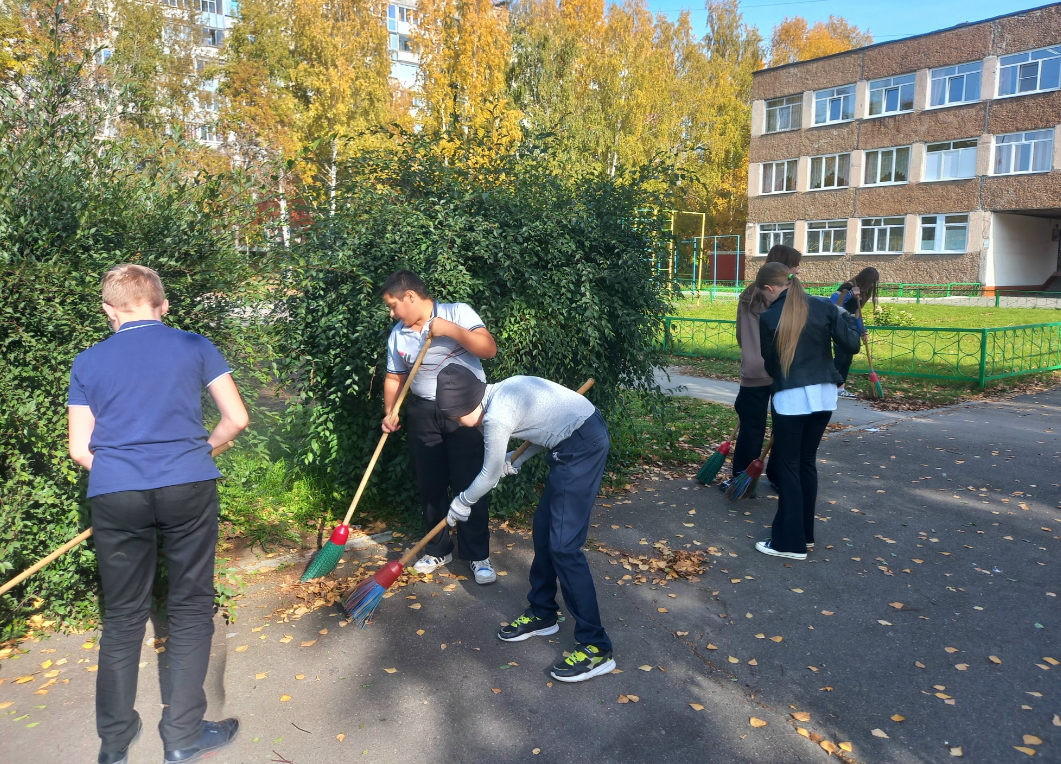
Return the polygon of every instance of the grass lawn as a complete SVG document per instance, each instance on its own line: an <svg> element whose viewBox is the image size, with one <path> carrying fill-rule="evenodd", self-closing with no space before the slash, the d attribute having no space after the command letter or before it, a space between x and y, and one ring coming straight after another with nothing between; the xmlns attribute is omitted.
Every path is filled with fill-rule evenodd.
<svg viewBox="0 0 1061 764"><path fill-rule="evenodd" d="M884 302L890 309L906 311L914 317L914 326L941 327L977 328L1061 322L1061 310L1037 308L1001 308L970 306ZM688 299L675 303L673 315L681 317L735 320L736 301L718 301L697 306L696 301Z"/></svg>

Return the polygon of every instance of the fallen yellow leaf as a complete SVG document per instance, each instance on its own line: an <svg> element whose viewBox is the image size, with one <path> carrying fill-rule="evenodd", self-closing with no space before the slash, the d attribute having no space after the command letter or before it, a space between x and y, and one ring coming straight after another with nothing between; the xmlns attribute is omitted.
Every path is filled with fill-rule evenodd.
<svg viewBox="0 0 1061 764"><path fill-rule="evenodd" d="M801 728L797 728L797 733L806 738L810 738L810 734L809 731L804 728L799 727Z"/></svg>
<svg viewBox="0 0 1061 764"><path fill-rule="evenodd" d="M41 668L44 670L48 669L49 667L53 665L52 659L51 661L50 659L45 661L41 664Z"/></svg>
<svg viewBox="0 0 1061 764"><path fill-rule="evenodd" d="M883 738L889 738L889 735L882 730L878 728L871 730L871 734L876 737Z"/></svg>
<svg viewBox="0 0 1061 764"><path fill-rule="evenodd" d="M0 710L10 707L15 702L11 701L5 701L7 702L0 703Z"/></svg>
<svg viewBox="0 0 1061 764"><path fill-rule="evenodd" d="M249 645L242 645L235 648L235 652L240 653L238 652L243 652L249 649Z"/></svg>
<svg viewBox="0 0 1061 764"><path fill-rule="evenodd" d="M763 639L765 638L765 634L763 633L758 633L754 635L757 639Z"/></svg>
<svg viewBox="0 0 1061 764"><path fill-rule="evenodd" d="M305 675L303 674L299 674L295 675L295 677L296 680L303 680L305 677Z"/></svg>
<svg viewBox="0 0 1061 764"><path fill-rule="evenodd" d="M948 647L944 647L945 651L952 654L958 652L958 648Z"/></svg>
<svg viewBox="0 0 1061 764"><path fill-rule="evenodd" d="M268 672L260 672L255 675L255 679L260 680L266 678Z"/></svg>
<svg viewBox="0 0 1061 764"><path fill-rule="evenodd" d="M89 672L94 672L98 671L98 664L85 668Z"/></svg>
<svg viewBox="0 0 1061 764"><path fill-rule="evenodd" d="M49 678L58 676L61 670L56 669L43 674L44 678Z"/></svg>
<svg viewBox="0 0 1061 764"><path fill-rule="evenodd" d="M838 747L832 742L827 740L820 741L820 746L826 751L831 754L838 752Z"/></svg>
<svg viewBox="0 0 1061 764"><path fill-rule="evenodd" d="M997 665L1001 665L1002 661L996 656L992 655L987 659L993 663Z"/></svg>
<svg viewBox="0 0 1061 764"><path fill-rule="evenodd" d="M317 640L315 638L314 640L302 641L300 646L303 647L309 647L315 644Z"/></svg>
<svg viewBox="0 0 1061 764"><path fill-rule="evenodd" d="M903 721L906 719L902 715L896 714L891 717L891 720L898 723Z"/></svg>
<svg viewBox="0 0 1061 764"><path fill-rule="evenodd" d="M779 643L783 641L783 637L779 635L777 636L771 637L770 640L776 642L774 643Z"/></svg>
<svg viewBox="0 0 1061 764"><path fill-rule="evenodd" d="M617 699L617 702L621 704L626 704L630 702L628 696L624 694L620 694Z"/></svg>
<svg viewBox="0 0 1061 764"><path fill-rule="evenodd" d="M712 644L708 644L707 647L708 650L716 650L718 649L717 646L716 646Z"/></svg>
<svg viewBox="0 0 1061 764"><path fill-rule="evenodd" d="M285 644L289 643L293 640L293 636L291 635L285 635L284 637L279 640L279 642Z"/></svg>
<svg viewBox="0 0 1061 764"><path fill-rule="evenodd" d="M396 673L397 669L395 668L385 668L383 669L386 673L391 674Z"/></svg>
<svg viewBox="0 0 1061 764"><path fill-rule="evenodd" d="M1056 726L1061 727L1061 716L1057 715L1056 713L1053 717L1052 723Z"/></svg>
<svg viewBox="0 0 1061 764"><path fill-rule="evenodd" d="M341 733L337 734L336 739L340 742L344 741L345 739L345 734Z"/></svg>
<svg viewBox="0 0 1061 764"><path fill-rule="evenodd" d="M1022 746L1014 746L1015 749L1030 756L1033 756L1037 753L1034 749Z"/></svg>
<svg viewBox="0 0 1061 764"><path fill-rule="evenodd" d="M499 694L501 693L501 689L499 688L491 688L492 690L495 694Z"/></svg>
<svg viewBox="0 0 1061 764"><path fill-rule="evenodd" d="M645 664L638 667L641 670L646 672L651 671L653 667L649 664Z"/></svg>
<svg viewBox="0 0 1061 764"><path fill-rule="evenodd" d="M88 641L82 644L82 648L86 650L92 650L94 646L93 642Z"/></svg>
<svg viewBox="0 0 1061 764"><path fill-rule="evenodd" d="M635 703L639 702L639 696L631 694L626 695L630 701L631 702Z"/></svg>
<svg viewBox="0 0 1061 764"><path fill-rule="evenodd" d="M957 746L950 748L950 752L953 757L963 757L962 746Z"/></svg>
<svg viewBox="0 0 1061 764"><path fill-rule="evenodd" d="M739 659L733 656L729 656L728 659L729 663L735 664L740 663Z"/></svg>
<svg viewBox="0 0 1061 764"><path fill-rule="evenodd" d="M290 700L291 698L292 697L286 694L284 694L280 696L280 702L286 702Z"/></svg>
<svg viewBox="0 0 1061 764"><path fill-rule="evenodd" d="M1043 660L1053 666L1057 666L1059 665L1059 661L1051 657L1044 657Z"/></svg>
<svg viewBox="0 0 1061 764"><path fill-rule="evenodd" d="M915 666L922 669L927 668L924 664L919 661L915 661Z"/></svg>
<svg viewBox="0 0 1061 764"><path fill-rule="evenodd" d="M843 742L839 743L840 750L841 749L847 752L852 752L853 748L852 743L848 742Z"/></svg>
<svg viewBox="0 0 1061 764"><path fill-rule="evenodd" d="M422 636L425 632L425 630L421 629L420 629L416 631L416 633L418 636Z"/></svg>
<svg viewBox="0 0 1061 764"><path fill-rule="evenodd" d="M1034 745L1042 745L1042 740L1036 736L1027 734L1023 736L1023 740L1024 744L1029 746Z"/></svg>
<svg viewBox="0 0 1061 764"><path fill-rule="evenodd" d="M328 629L326 628L322 629L319 632L320 635L327 635L328 633Z"/></svg>
<svg viewBox="0 0 1061 764"><path fill-rule="evenodd" d="M701 711L705 710L705 706L701 704L697 703L691 703L689 704L692 709L696 711Z"/></svg>
<svg viewBox="0 0 1061 764"><path fill-rule="evenodd" d="M793 588L790 590L796 593L803 593L803 590L800 588Z"/></svg>
<svg viewBox="0 0 1061 764"><path fill-rule="evenodd" d="M899 602L891 602L893 603L889 603L891 607L900 610L904 607L903 603Z"/></svg>
<svg viewBox="0 0 1061 764"><path fill-rule="evenodd" d="M755 728L760 728L766 726L767 722L763 720L756 717L750 717L750 725Z"/></svg>
<svg viewBox="0 0 1061 764"><path fill-rule="evenodd" d="M753 658L754 659L752 659L748 661L748 665L753 666L757 666L757 660Z"/></svg>
<svg viewBox="0 0 1061 764"><path fill-rule="evenodd" d="M955 664L955 668L960 671L964 671L968 669L968 664L960 663L962 664Z"/></svg>
<svg viewBox="0 0 1061 764"><path fill-rule="evenodd" d="M796 720L802 722L809 722L811 718L811 713L804 711L792 712L792 717Z"/></svg>
<svg viewBox="0 0 1061 764"><path fill-rule="evenodd" d="M662 613L666 613L668 612L667 608L663 607L659 607L661 608L657 608L657 612Z"/></svg>
<svg viewBox="0 0 1061 764"><path fill-rule="evenodd" d="M533 750L532 748L532 754L535 755L539 755L542 749L538 748L534 748Z"/></svg>
<svg viewBox="0 0 1061 764"><path fill-rule="evenodd" d="M411 609L418 610L422 608L421 603L418 603L418 602L413 604L409 605L409 608Z"/></svg>

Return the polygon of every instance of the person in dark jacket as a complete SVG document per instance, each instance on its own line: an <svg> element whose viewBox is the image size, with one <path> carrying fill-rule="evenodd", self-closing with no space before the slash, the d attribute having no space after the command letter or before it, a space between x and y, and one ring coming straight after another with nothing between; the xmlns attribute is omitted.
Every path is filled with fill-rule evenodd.
<svg viewBox="0 0 1061 764"><path fill-rule="evenodd" d="M877 291L880 275L876 268L868 267L858 273L853 280L840 285L839 289L829 298L833 303L841 306L848 312L855 316L860 334L864 333L864 325L861 317L857 315L871 300L875 311L877 304ZM854 399L858 396L846 389L846 383L854 355L845 351L834 343L834 363L843 380L838 389L838 397Z"/></svg>
<svg viewBox="0 0 1061 764"><path fill-rule="evenodd" d="M737 475L746 470L750 463L760 455L765 437L772 379L766 372L759 344L759 316L768 306L763 293L753 283L742 292L738 301L736 320L736 339L741 351L740 388L733 406L740 422L732 463L732 475ZM802 253L794 248L783 244L777 244L772 247L767 255L767 263L781 263L798 275ZM767 462L766 477L772 483L776 482L772 460ZM721 490L726 491L734 478L730 477L719 485Z"/></svg>
<svg viewBox="0 0 1061 764"><path fill-rule="evenodd" d="M772 454L779 491L779 506L771 527L771 540L756 542L755 549L767 555L804 560L814 544L814 513L818 486L816 460L817 449L837 403L837 386L842 379L833 362L832 344L853 354L860 348L860 337L854 317L825 298L808 296L798 278L786 266L772 262L759 270L755 284L770 304L760 317L760 341L766 370L772 378L772 396L774 445Z"/></svg>

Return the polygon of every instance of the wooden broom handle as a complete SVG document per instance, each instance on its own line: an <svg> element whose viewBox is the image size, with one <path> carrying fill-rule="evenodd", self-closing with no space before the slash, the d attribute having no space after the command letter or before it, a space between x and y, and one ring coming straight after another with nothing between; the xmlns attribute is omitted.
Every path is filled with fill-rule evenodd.
<svg viewBox="0 0 1061 764"><path fill-rule="evenodd" d="M864 344L867 357L867 362L872 372L873 366L867 328L865 322L862 317L861 310L861 306L860 304L856 314L858 318L862 323L862 339Z"/></svg>
<svg viewBox="0 0 1061 764"><path fill-rule="evenodd" d="M767 442L764 446L759 458L759 460L765 460L765 459L770 451L774 442L774 438L771 434L771 436Z"/></svg>
<svg viewBox="0 0 1061 764"><path fill-rule="evenodd" d="M519 446L513 454L511 461L513 463L528 449L531 444L531 441L526 441L520 446ZM590 378L577 390L577 394L584 395L592 388L595 383L595 378Z"/></svg>
<svg viewBox="0 0 1061 764"><path fill-rule="evenodd" d="M93 528L89 527L85 530L23 572L16 576L0 587L0 595L2 595L64 554L75 547L88 538L93 535ZM227 450L234 445L233 441L229 441L211 450L211 457L215 457Z"/></svg>
<svg viewBox="0 0 1061 764"><path fill-rule="evenodd" d="M447 517L443 517L435 527L401 557L400 562L403 567L407 567L418 555L429 542L433 538L446 528L447 522L448 512Z"/></svg>
<svg viewBox="0 0 1061 764"><path fill-rule="evenodd" d="M734 442L738 435L740 426L738 422L733 429L730 437L729 442Z"/></svg>
<svg viewBox="0 0 1061 764"><path fill-rule="evenodd" d="M350 521L370 478L376 463L389 436L389 432L384 432L380 438L343 521L342 525L349 525ZM389 418L392 423L396 421L402 404L420 367L425 355L433 340L432 336L429 334L422 347L390 413Z"/></svg>

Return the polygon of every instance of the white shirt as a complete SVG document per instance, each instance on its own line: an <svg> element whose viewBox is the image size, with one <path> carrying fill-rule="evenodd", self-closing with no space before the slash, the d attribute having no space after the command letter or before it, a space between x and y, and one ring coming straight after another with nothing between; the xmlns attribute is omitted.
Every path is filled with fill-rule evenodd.
<svg viewBox="0 0 1061 764"><path fill-rule="evenodd" d="M793 416L804 415L824 411L835 411L837 407L838 394L837 385L833 383L823 383L779 391L773 395L773 407L778 414L786 416Z"/></svg>
<svg viewBox="0 0 1061 764"><path fill-rule="evenodd" d="M427 352L410 390L412 394L428 400L435 400L438 372L451 363L458 363L471 370L480 381L486 382L480 359L469 352L451 337L436 337ZM406 326L400 320L392 329L388 339L387 372L397 374L407 374L411 369L427 336L427 324L419 331ZM469 331L486 326L472 307L462 303L439 303L435 300L432 318L439 317L456 324Z"/></svg>

